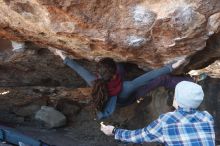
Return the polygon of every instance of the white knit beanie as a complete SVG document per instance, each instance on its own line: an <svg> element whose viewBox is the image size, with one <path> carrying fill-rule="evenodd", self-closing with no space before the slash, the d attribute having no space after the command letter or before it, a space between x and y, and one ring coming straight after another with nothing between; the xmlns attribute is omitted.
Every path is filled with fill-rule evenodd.
<svg viewBox="0 0 220 146"><path fill-rule="evenodd" d="M194 108L194 109L198 108L201 103L203 100L204 95L203 90L201 86L195 83L187 81L182 81L176 85L175 92L175 96L174 94L177 103L179 107L186 108Z"/></svg>

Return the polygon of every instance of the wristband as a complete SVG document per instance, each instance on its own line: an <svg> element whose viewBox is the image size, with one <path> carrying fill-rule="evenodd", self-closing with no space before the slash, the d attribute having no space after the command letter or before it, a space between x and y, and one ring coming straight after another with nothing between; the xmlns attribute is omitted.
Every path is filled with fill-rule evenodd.
<svg viewBox="0 0 220 146"><path fill-rule="evenodd" d="M115 135L115 133L117 129L118 128L114 128L112 132L113 135Z"/></svg>

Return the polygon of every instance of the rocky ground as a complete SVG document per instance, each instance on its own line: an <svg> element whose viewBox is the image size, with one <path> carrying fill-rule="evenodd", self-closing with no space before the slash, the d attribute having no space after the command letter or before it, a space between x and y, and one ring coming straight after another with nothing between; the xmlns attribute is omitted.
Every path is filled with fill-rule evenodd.
<svg viewBox="0 0 220 146"><path fill-rule="evenodd" d="M114 141L112 137L108 137L103 134L100 130L100 121L93 120L94 116L91 111L91 107L84 103L80 104L64 100L60 103L56 108L66 115L68 119L67 125L63 127L54 129L49 129L37 122L32 119L31 116L24 116L26 114L30 114L30 108L34 110L33 105L51 105L40 100L41 102L34 100L31 105L30 103L27 110L20 108L15 112L11 112L11 120L8 113L4 115L0 114L1 120L6 119L10 121L2 123L11 126L24 133L33 137L58 146L98 146L105 145L112 146L114 145L123 146L127 145L130 146L133 144L127 144L121 143ZM124 128L134 129L143 127L154 119L156 119L159 114L164 113L171 110L171 107L167 105L167 98L172 95L172 91L169 91L163 88L159 88L146 96L144 101L140 103L135 103L129 106L117 109L113 116L106 120L104 120L104 123L111 124ZM206 95L205 101L201 107L203 109L205 109L212 113L215 118L217 126L220 125L219 114L219 102L217 102L219 98L218 87L220 87L219 79L208 78L204 82L200 83L204 87ZM150 144L142 144L148 146ZM0 110L4 112L4 109ZM35 112L32 110L32 114ZM152 144L153 146L157 144ZM32 108L29 107L32 105ZM23 116L20 115L23 113Z"/></svg>

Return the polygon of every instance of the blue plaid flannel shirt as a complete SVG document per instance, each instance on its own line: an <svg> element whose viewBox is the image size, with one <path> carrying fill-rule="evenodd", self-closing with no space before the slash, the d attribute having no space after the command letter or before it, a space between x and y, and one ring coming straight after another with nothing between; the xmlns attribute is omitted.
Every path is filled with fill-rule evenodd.
<svg viewBox="0 0 220 146"><path fill-rule="evenodd" d="M162 115L156 120L146 127L142 129L134 130L116 129L115 134L115 139L120 141L137 143L150 142L156 142L163 143L168 146L215 146L215 142L214 123L212 116L206 111L201 112L194 109L186 109L180 108L172 112L170 112Z"/></svg>

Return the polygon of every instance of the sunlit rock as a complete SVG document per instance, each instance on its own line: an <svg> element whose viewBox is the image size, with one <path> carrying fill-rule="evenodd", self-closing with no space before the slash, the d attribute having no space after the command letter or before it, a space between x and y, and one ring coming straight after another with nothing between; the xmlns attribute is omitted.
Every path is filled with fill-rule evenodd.
<svg viewBox="0 0 220 146"><path fill-rule="evenodd" d="M0 0L0 36L15 41L30 41L45 47L55 47L64 50L68 52L77 58L84 58L92 61L96 61L104 57L111 57L118 61L127 61L137 64L143 68L155 68L178 59L179 58L191 57L192 55L205 48L206 43L210 36L219 32L219 26L220 0L182 0L178 1L172 0L168 1L162 0L146 0L142 1L138 0L114 1L116 0L105 1L91 0L93 1L83 0L79 1L69 0L60 1L42 0L35 0L31 1L25 0L17 0L13 1L5 0Z"/></svg>

